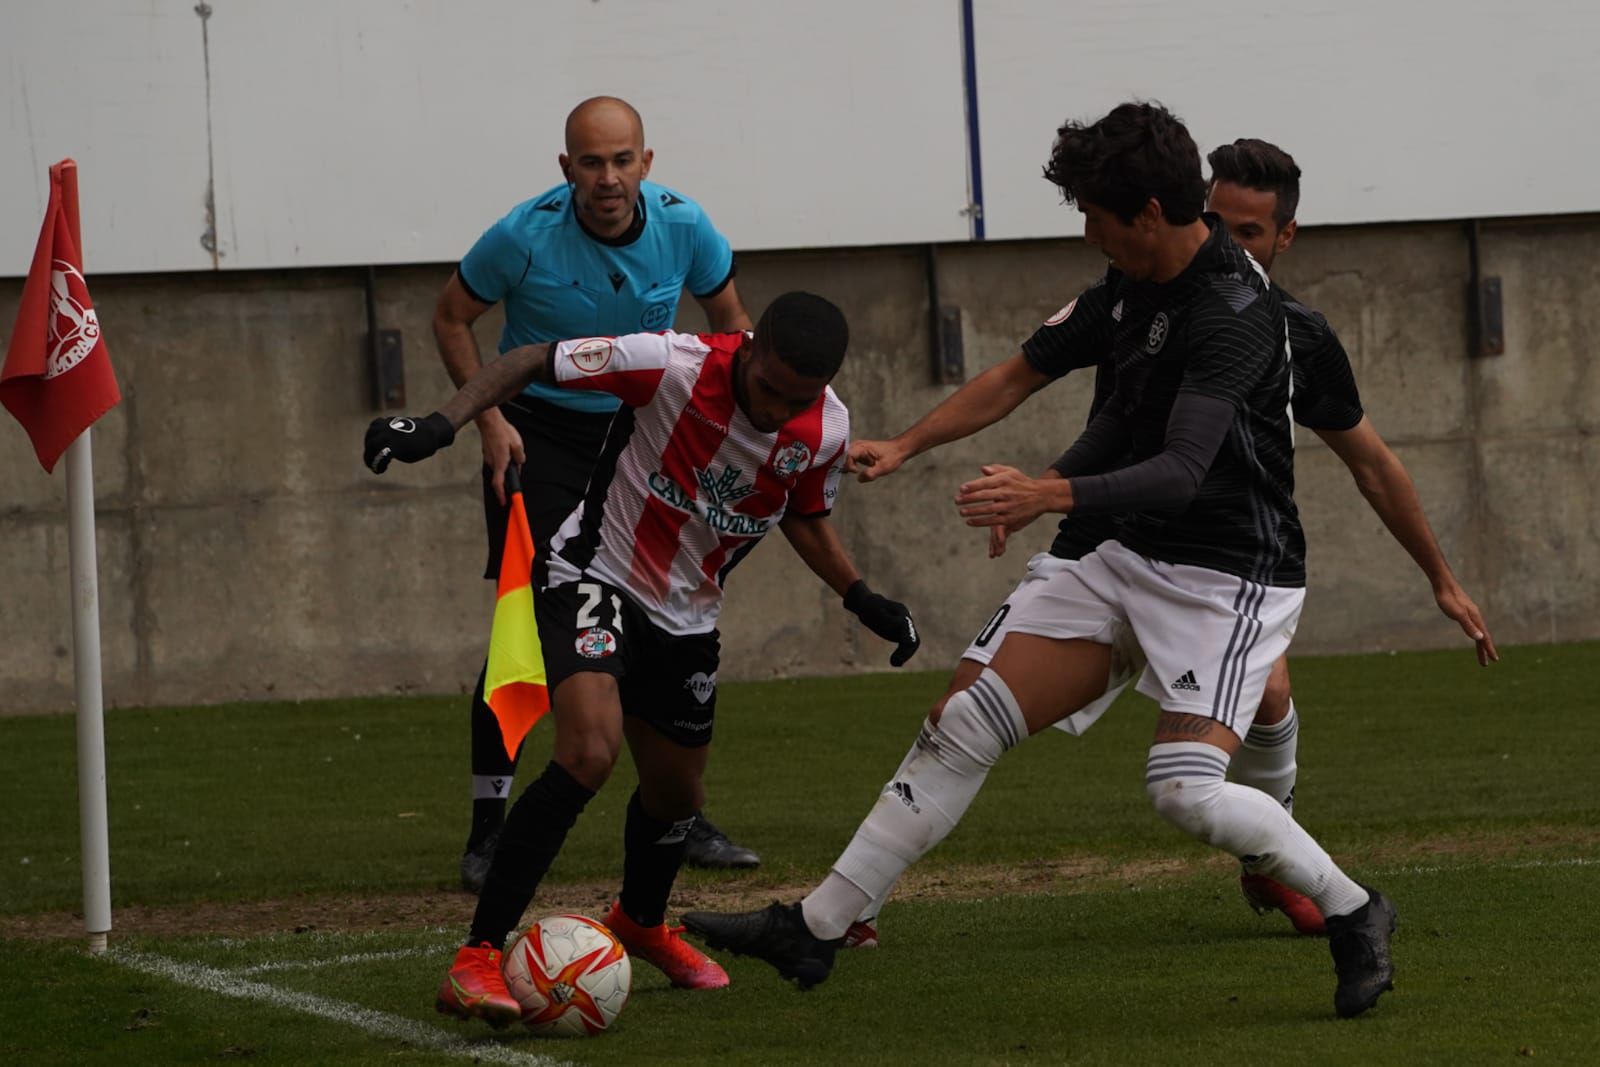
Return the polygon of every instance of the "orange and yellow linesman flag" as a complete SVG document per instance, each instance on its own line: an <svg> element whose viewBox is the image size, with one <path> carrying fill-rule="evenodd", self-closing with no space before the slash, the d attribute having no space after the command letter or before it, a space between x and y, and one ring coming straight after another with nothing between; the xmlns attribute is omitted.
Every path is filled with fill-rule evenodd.
<svg viewBox="0 0 1600 1067"><path fill-rule="evenodd" d="M547 679L535 618L531 580L534 546L515 465L507 467L506 480L509 514L499 576L485 682L485 700L497 719L508 757L515 759L518 748L531 727L550 709Z"/></svg>

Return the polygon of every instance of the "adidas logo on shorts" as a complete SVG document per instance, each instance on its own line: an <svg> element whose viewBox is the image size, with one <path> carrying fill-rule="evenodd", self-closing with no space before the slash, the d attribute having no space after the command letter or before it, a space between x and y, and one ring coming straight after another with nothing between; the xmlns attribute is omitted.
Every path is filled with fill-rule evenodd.
<svg viewBox="0 0 1600 1067"><path fill-rule="evenodd" d="M1182 676L1171 684L1170 688L1177 690L1186 690L1198 692L1201 687L1197 682L1193 670L1188 670Z"/></svg>

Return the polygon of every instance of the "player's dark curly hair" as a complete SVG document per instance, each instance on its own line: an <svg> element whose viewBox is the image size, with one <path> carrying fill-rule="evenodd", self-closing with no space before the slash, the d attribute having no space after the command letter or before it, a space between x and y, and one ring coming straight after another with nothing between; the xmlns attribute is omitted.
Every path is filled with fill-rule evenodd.
<svg viewBox="0 0 1600 1067"><path fill-rule="evenodd" d="M1089 203L1110 211L1125 224L1129 224L1150 199L1156 199L1168 224L1185 225L1196 221L1203 209L1206 191L1197 146L1181 121L1158 102L1131 102L1120 105L1098 121L1088 125L1069 120L1059 128L1043 176L1059 188L1066 203Z"/></svg>
<svg viewBox="0 0 1600 1067"><path fill-rule="evenodd" d="M1292 156L1274 144L1259 139L1243 138L1217 148L1207 155L1207 160L1212 172L1212 182L1225 181L1256 191L1273 193L1277 196L1273 219L1280 230L1295 218L1300 194L1299 182L1301 171Z"/></svg>
<svg viewBox="0 0 1600 1067"><path fill-rule="evenodd" d="M774 353L785 364L800 375L811 378L833 378L842 364L849 341L848 325L841 310L828 300L809 292L793 291L778 296L767 308L755 328L756 344Z"/></svg>

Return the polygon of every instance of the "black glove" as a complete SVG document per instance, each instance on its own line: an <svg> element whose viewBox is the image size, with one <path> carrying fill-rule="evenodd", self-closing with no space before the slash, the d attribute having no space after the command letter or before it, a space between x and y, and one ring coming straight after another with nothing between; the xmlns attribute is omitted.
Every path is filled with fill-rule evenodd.
<svg viewBox="0 0 1600 1067"><path fill-rule="evenodd" d="M844 607L858 617L862 623L878 636L888 641L895 642L897 647L890 657L891 666L900 667L912 657L920 646L920 637L907 606L871 591L864 580L856 580L844 595Z"/></svg>
<svg viewBox="0 0 1600 1067"><path fill-rule="evenodd" d="M375 473L382 474L392 458L407 463L415 463L430 456L453 442L455 429L447 418L437 411L421 419L406 417L379 418L372 421L365 435L364 460L367 467Z"/></svg>

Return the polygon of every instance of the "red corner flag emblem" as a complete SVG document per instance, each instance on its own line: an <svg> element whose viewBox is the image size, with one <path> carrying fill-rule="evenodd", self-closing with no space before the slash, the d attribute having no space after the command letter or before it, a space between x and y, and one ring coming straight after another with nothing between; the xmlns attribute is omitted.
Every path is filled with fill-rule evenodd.
<svg viewBox="0 0 1600 1067"><path fill-rule="evenodd" d="M82 270L77 238L76 168L67 161L52 167L49 204L0 374L0 402L24 427L45 470L51 472L62 453L86 428L122 399Z"/></svg>

